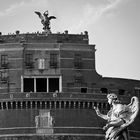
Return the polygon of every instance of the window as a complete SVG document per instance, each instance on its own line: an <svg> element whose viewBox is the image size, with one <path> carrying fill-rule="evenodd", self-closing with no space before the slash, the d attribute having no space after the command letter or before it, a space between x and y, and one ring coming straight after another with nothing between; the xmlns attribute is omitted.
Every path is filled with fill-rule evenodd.
<svg viewBox="0 0 140 140"><path fill-rule="evenodd" d="M23 80L24 84L24 92L34 92L34 78L24 78L24 82Z"/></svg>
<svg viewBox="0 0 140 140"><path fill-rule="evenodd" d="M42 70L45 69L45 59L39 59L38 62L38 69Z"/></svg>
<svg viewBox="0 0 140 140"><path fill-rule="evenodd" d="M82 61L81 54L75 54L74 59L74 66L77 70L78 69L82 68Z"/></svg>
<svg viewBox="0 0 140 140"><path fill-rule="evenodd" d="M32 68L33 66L33 55L31 54L26 54L25 57L25 64L27 68Z"/></svg>
<svg viewBox="0 0 140 140"><path fill-rule="evenodd" d="M81 88L81 93L87 93L87 88Z"/></svg>
<svg viewBox="0 0 140 140"><path fill-rule="evenodd" d="M75 77L75 83L82 83L83 79L82 73L80 72L76 72L75 75L74 79Z"/></svg>
<svg viewBox="0 0 140 140"><path fill-rule="evenodd" d="M59 91L59 78L49 78L49 92L52 92Z"/></svg>
<svg viewBox="0 0 140 140"><path fill-rule="evenodd" d="M50 55L50 68L57 68L58 66L57 60L58 56L57 54L53 53L51 54Z"/></svg>
<svg viewBox="0 0 140 140"><path fill-rule="evenodd" d="M108 89L106 88L102 88L99 90L103 93L107 94L108 93Z"/></svg>
<svg viewBox="0 0 140 140"><path fill-rule="evenodd" d="M1 55L1 67L2 67L6 68L8 65L8 56L6 55Z"/></svg>
<svg viewBox="0 0 140 140"><path fill-rule="evenodd" d="M3 71L2 73L1 71L1 80L2 82L6 82L8 78L8 76L7 72Z"/></svg>
<svg viewBox="0 0 140 140"><path fill-rule="evenodd" d="M56 92L61 92L61 80L60 82L61 78L59 77L44 77L46 78L40 77L27 78L29 77L25 78L23 78L23 82L20 83L24 84L20 87L22 87L21 92L54 92L58 91Z"/></svg>
<svg viewBox="0 0 140 140"><path fill-rule="evenodd" d="M82 83L82 77L75 77L75 83Z"/></svg>
<svg viewBox="0 0 140 140"><path fill-rule="evenodd" d="M36 78L36 92L47 92L47 79L45 78Z"/></svg>

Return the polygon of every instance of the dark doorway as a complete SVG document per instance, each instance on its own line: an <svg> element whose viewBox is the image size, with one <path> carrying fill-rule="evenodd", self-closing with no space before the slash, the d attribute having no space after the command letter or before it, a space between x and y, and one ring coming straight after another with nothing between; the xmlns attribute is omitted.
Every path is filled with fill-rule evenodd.
<svg viewBox="0 0 140 140"><path fill-rule="evenodd" d="M47 79L45 78L36 78L36 92L47 92Z"/></svg>
<svg viewBox="0 0 140 140"><path fill-rule="evenodd" d="M55 92L57 90L59 93L59 78L49 78L49 92Z"/></svg>
<svg viewBox="0 0 140 140"><path fill-rule="evenodd" d="M34 92L34 78L24 78L24 85L23 83L24 87L24 92Z"/></svg>

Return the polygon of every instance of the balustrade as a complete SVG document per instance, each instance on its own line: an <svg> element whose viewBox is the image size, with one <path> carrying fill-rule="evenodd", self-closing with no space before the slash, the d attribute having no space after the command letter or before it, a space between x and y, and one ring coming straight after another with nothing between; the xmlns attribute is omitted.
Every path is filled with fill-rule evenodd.
<svg viewBox="0 0 140 140"><path fill-rule="evenodd" d="M64 100L60 101L61 100L53 101L34 101L30 100L32 101L8 101L0 102L0 110L18 109L58 109L56 108L63 109L92 109L95 107L93 106L98 106L99 108L103 110L107 110L109 109L109 105L107 103L101 102L84 101L62 101Z"/></svg>

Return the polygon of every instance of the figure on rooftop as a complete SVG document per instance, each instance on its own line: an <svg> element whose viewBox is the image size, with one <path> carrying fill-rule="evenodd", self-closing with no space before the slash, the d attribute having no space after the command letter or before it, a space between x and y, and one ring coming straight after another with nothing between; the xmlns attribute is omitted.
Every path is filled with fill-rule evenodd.
<svg viewBox="0 0 140 140"><path fill-rule="evenodd" d="M48 33L50 33L51 32L50 27L50 20L52 19L56 19L56 17L54 16L49 16L48 10L44 12L43 15L39 12L35 11L35 12L39 17L41 20L42 25L43 23L43 30Z"/></svg>
<svg viewBox="0 0 140 140"><path fill-rule="evenodd" d="M107 122L106 126L102 127L104 128L102 129L106 131L105 140L129 140L129 134L127 128L135 119L138 113L139 107L139 102L138 98L134 96L134 97L131 98L131 103L129 105L125 105L121 104L117 97L117 95L113 93L107 95L108 101L108 102L111 106L111 108L107 115L101 114L101 113L98 108L99 107L94 107L95 110L98 116L106 120L107 120Z"/></svg>

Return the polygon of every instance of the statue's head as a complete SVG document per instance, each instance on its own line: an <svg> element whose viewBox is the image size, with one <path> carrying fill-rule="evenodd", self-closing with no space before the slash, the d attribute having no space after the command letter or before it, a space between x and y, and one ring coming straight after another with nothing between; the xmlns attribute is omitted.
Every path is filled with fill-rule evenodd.
<svg viewBox="0 0 140 140"><path fill-rule="evenodd" d="M117 95L115 93L111 93L107 95L107 98L110 99L117 99Z"/></svg>
<svg viewBox="0 0 140 140"><path fill-rule="evenodd" d="M49 12L48 14L48 10L46 11L45 11L43 15L46 16L48 16Z"/></svg>
<svg viewBox="0 0 140 140"><path fill-rule="evenodd" d="M107 95L108 103L110 104L115 103L119 103L119 101L117 95L114 93L110 93Z"/></svg>

